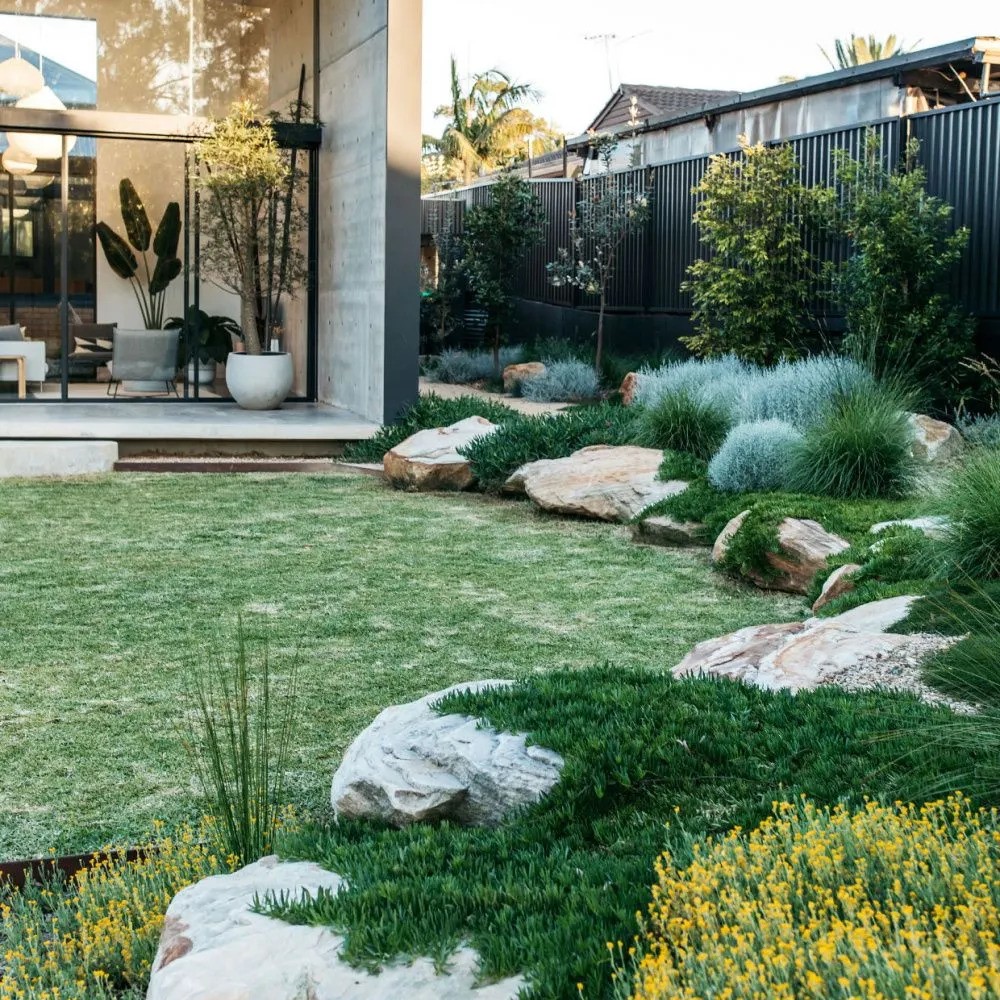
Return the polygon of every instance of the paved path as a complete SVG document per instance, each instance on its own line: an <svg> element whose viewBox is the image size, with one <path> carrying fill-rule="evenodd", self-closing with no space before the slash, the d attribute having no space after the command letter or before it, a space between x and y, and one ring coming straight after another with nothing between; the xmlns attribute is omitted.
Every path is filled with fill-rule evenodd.
<svg viewBox="0 0 1000 1000"><path fill-rule="evenodd" d="M473 395L489 401L502 403L521 413L532 415L554 413L566 409L569 404L536 402L500 394L492 393L466 385L457 385L430 381L422 377L420 381L420 394L427 395L432 393L442 398L453 399L462 396Z"/></svg>

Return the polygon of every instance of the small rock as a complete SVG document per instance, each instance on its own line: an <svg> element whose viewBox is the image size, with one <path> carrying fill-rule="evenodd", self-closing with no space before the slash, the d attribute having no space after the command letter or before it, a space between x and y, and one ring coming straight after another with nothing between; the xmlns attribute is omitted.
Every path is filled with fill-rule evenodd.
<svg viewBox="0 0 1000 1000"><path fill-rule="evenodd" d="M469 716L440 714L431 707L449 693L509 685L508 681L486 681L455 686L411 703L386 709L352 742L332 780L331 800L338 817L374 819L400 826L416 822L448 820L470 826L495 826L514 810L536 803L557 784L564 762L558 754L543 747L528 745L525 736L499 732Z"/></svg>
<svg viewBox="0 0 1000 1000"><path fill-rule="evenodd" d="M540 362L527 362L507 366L503 372L503 382L504 392L509 394L514 392L517 386L528 379L546 374L547 370L546 366Z"/></svg>
<svg viewBox="0 0 1000 1000"><path fill-rule="evenodd" d="M812 606L812 611L815 613L842 596L852 592L857 588L853 578L863 569L859 564L850 563L840 567L833 571L824 584L821 593Z"/></svg>
<svg viewBox="0 0 1000 1000"><path fill-rule="evenodd" d="M636 542L651 545L669 547L677 547L706 545L705 526L697 522L680 522L668 516L662 515L643 519L632 526L633 538Z"/></svg>
<svg viewBox="0 0 1000 1000"><path fill-rule="evenodd" d="M480 987L478 983L478 957L474 951L463 947L448 961L448 975L438 975L431 960L423 957L409 964L386 964L378 975L354 968L341 960L344 938L323 927L294 926L250 911L255 899L284 893L297 898L323 891L336 893L342 885L341 877L309 863L280 863L272 856L232 874L210 877L180 891L169 905L147 992L147 1000L376 1000L392 996L416 1000L514 1000L525 983L520 978Z"/></svg>
<svg viewBox="0 0 1000 1000"><path fill-rule="evenodd" d="M914 458L927 465L939 465L948 464L956 459L964 449L964 440L960 432L952 425L921 414L909 414L909 422L913 435L911 451Z"/></svg>
<svg viewBox="0 0 1000 1000"><path fill-rule="evenodd" d="M420 431L387 452L384 458L385 477L394 488L415 491L465 490L472 486L475 480L469 461L458 453L458 449L482 437L495 433L498 427L482 417L471 417L447 427Z"/></svg>
<svg viewBox="0 0 1000 1000"><path fill-rule="evenodd" d="M891 520L874 525L871 529L871 534L879 534L893 527L907 527L921 532L929 538L939 540L947 537L951 524L948 518L940 516L928 516L919 518Z"/></svg>
<svg viewBox="0 0 1000 1000"><path fill-rule="evenodd" d="M554 513L627 523L658 501L683 492L689 484L679 481L663 482L656 477L663 457L659 450L628 446L597 445L583 449L566 458L533 462L517 470L504 485L505 492L525 492L540 508Z"/></svg>
<svg viewBox="0 0 1000 1000"><path fill-rule="evenodd" d="M808 592L817 573L825 567L828 558L850 548L850 542L827 531L818 523L809 519L785 518L778 526L779 551L766 553L766 560L775 572L767 577L758 573L748 573L749 580L761 588L803 594ZM717 564L723 561L733 539L743 526L750 512L744 511L726 525L713 546L713 561Z"/></svg>
<svg viewBox="0 0 1000 1000"><path fill-rule="evenodd" d="M623 405L631 407L634 403L639 384L639 375L634 372L629 372L624 378L619 389L619 391Z"/></svg>

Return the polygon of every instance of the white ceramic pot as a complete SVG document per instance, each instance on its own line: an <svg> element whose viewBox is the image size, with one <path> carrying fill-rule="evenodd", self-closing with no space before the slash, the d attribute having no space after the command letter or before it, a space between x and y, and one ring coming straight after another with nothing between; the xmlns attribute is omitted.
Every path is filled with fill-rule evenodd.
<svg viewBox="0 0 1000 1000"><path fill-rule="evenodd" d="M194 384L196 381L199 386L211 386L215 381L217 373L217 367L215 361L203 362L199 363L196 373L194 360L188 363L187 378L189 384Z"/></svg>
<svg viewBox="0 0 1000 1000"><path fill-rule="evenodd" d="M242 408L253 410L267 410L279 408L293 387L294 376L292 357L287 353L266 353L259 355L234 353L228 356L226 367L226 383L231 395Z"/></svg>

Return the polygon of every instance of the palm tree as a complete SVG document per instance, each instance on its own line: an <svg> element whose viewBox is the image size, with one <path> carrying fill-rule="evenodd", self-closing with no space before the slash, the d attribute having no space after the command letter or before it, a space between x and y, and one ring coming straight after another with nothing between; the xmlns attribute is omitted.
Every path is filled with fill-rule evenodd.
<svg viewBox="0 0 1000 1000"><path fill-rule="evenodd" d="M477 174L503 166L505 162L523 155L528 137L535 132L538 121L522 104L537 99L538 94L530 85L516 83L506 74L494 69L475 75L468 90L464 93L458 74L456 59L451 57L451 102L436 110L436 116L449 119L441 138L424 136L424 147L439 151L448 160L460 164L465 184L469 184Z"/></svg>
<svg viewBox="0 0 1000 1000"><path fill-rule="evenodd" d="M820 45L821 51L834 70L847 68L875 62L905 53L907 50L894 34L888 36L883 40L876 39L872 34L867 37L857 36L852 33L849 40L836 39L834 44L836 63Z"/></svg>

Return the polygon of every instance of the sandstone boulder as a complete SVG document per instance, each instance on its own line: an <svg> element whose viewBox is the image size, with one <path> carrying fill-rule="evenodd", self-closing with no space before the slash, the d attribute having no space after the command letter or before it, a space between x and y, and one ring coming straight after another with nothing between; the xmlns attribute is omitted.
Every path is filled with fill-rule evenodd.
<svg viewBox="0 0 1000 1000"><path fill-rule="evenodd" d="M921 414L909 414L909 422L913 435L911 450L914 457L919 461L928 465L942 465L954 461L964 448L964 441L960 432L952 425Z"/></svg>
<svg viewBox="0 0 1000 1000"><path fill-rule="evenodd" d="M812 606L812 610L815 614L824 607L839 598L855 590L856 586L854 579L857 574L863 568L858 564L850 563L836 569L826 580L819 596Z"/></svg>
<svg viewBox="0 0 1000 1000"><path fill-rule="evenodd" d="M415 491L465 490L475 482L469 461L458 453L458 449L484 436L495 433L498 427L482 417L471 417L447 427L420 431L387 452L384 458L385 477L394 488Z"/></svg>
<svg viewBox="0 0 1000 1000"><path fill-rule="evenodd" d="M527 362L507 366L502 373L504 393L511 393L515 391L516 387L527 379L545 374L547 370L545 365L540 362Z"/></svg>
<svg viewBox="0 0 1000 1000"><path fill-rule="evenodd" d="M449 962L448 975L437 975L432 961L423 957L408 965L386 965L378 975L349 967L340 957L345 939L327 929L292 925L250 912L256 896L263 900L269 895L315 896L318 891L338 892L341 878L310 863L287 864L270 857L233 874L210 877L179 892L169 906L147 993L147 1000L351 1000L380 1000L391 995L416 1000L514 1000L525 983L519 978L477 988L477 954L462 948Z"/></svg>
<svg viewBox="0 0 1000 1000"><path fill-rule="evenodd" d="M810 690L851 674L861 662L873 657L888 657L901 650L913 648L914 636L889 634L885 631L902 619L916 598L902 597L873 603L832 618L750 628L699 644L672 670L676 677L703 676L724 677L767 689L796 691ZM954 641L941 636L939 644L933 641L934 637L920 637L924 652L928 654Z"/></svg>
<svg viewBox="0 0 1000 1000"><path fill-rule="evenodd" d="M825 567L827 559L850 548L850 542L825 530L819 523L808 519L786 518L778 526L779 552L767 553L766 560L774 572L770 574L751 573L748 578L760 588L804 594L808 592L817 573ZM718 565L725 557L733 539L742 528L750 512L746 511L734 518L723 530L713 548L713 559Z"/></svg>
<svg viewBox="0 0 1000 1000"><path fill-rule="evenodd" d="M388 708L351 744L334 776L331 793L332 806L339 817L375 819L400 826L416 822L448 820L466 825L495 826L511 812L537 802L557 784L563 765L562 757L546 748L528 745L525 736L499 732L466 715L441 715L431 707L449 693L503 686L510 682L488 681L456 686L405 705Z"/></svg>
<svg viewBox="0 0 1000 1000"><path fill-rule="evenodd" d="M534 462L522 467L512 475L505 486L506 492L524 492L542 509L550 512L616 522L629 522L645 509L660 500L684 492L688 483L678 481L662 482L656 478L663 454L659 450L628 446L597 445L583 449L566 458Z"/></svg>
<svg viewBox="0 0 1000 1000"><path fill-rule="evenodd" d="M682 522L665 515L660 515L644 519L634 524L632 529L634 541L643 544L667 547L680 547L706 545L705 526L697 522Z"/></svg>
<svg viewBox="0 0 1000 1000"><path fill-rule="evenodd" d="M639 375L634 372L630 372L624 377L619 390L623 405L630 406L634 404L639 384Z"/></svg>

